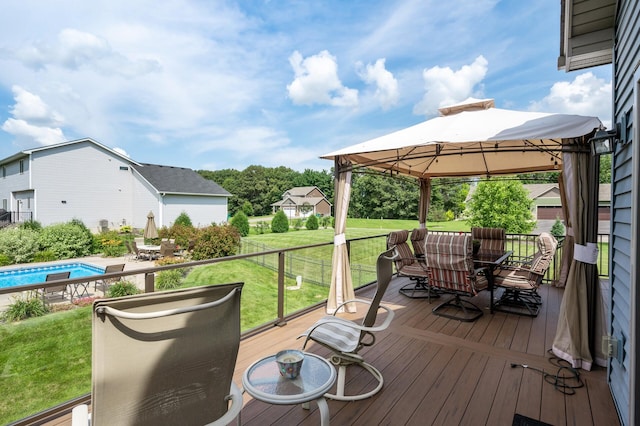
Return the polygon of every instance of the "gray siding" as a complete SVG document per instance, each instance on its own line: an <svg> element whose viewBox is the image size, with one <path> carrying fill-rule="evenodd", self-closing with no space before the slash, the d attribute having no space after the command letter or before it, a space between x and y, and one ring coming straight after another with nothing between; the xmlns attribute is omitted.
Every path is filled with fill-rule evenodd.
<svg viewBox="0 0 640 426"><path fill-rule="evenodd" d="M16 211L16 200L13 194L15 192L31 190L29 175L29 162L27 158L23 159L24 172L20 173L19 161L16 161L3 165L5 172L5 176L0 175L0 201L5 198L7 201L7 211Z"/></svg>
<svg viewBox="0 0 640 426"><path fill-rule="evenodd" d="M100 220L107 220L110 228L117 228L124 222L131 224L131 199L133 180L130 164L89 142L61 146L32 153L32 183L36 191L36 204L35 217L44 225L65 222L75 218L81 219L89 229L95 232L99 230Z"/></svg>
<svg viewBox="0 0 640 426"><path fill-rule="evenodd" d="M203 227L208 226L214 223L219 225L227 222L227 197L222 197L214 198L201 196L183 195L164 195L163 202L162 225L167 226L171 226L177 217L184 211L188 214L193 225L197 227Z"/></svg>
<svg viewBox="0 0 640 426"><path fill-rule="evenodd" d="M636 346L638 339L638 331L636 325L636 307L639 301L637 292L632 284L638 279L634 265L638 264L637 212L638 196L638 141L632 139L637 138L638 114L638 94L636 78L640 75L636 71L640 57L639 41L640 25L637 18L639 13L637 1L618 2L618 15L616 33L616 44L614 50L614 123L621 123L625 117L627 124L626 140L616 146L612 167L612 205L611 224L612 228L610 253L611 261L611 311L612 333L624 343L624 358L621 362L612 358L609 373L610 386L623 424L631 424L638 419L637 392L638 380L636 376L638 360L638 352Z"/></svg>

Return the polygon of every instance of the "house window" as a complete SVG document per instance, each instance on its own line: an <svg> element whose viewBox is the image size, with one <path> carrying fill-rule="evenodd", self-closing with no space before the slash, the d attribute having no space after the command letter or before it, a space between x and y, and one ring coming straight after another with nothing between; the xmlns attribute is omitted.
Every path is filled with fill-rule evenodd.
<svg viewBox="0 0 640 426"><path fill-rule="evenodd" d="M120 166L119 169L125 171L130 169L126 166Z"/></svg>
<svg viewBox="0 0 640 426"><path fill-rule="evenodd" d="M5 178L6 178L6 168L4 165L2 168L2 177Z"/></svg>
<svg viewBox="0 0 640 426"><path fill-rule="evenodd" d="M24 173L24 160L20 160L19 163L19 173L22 174Z"/></svg>

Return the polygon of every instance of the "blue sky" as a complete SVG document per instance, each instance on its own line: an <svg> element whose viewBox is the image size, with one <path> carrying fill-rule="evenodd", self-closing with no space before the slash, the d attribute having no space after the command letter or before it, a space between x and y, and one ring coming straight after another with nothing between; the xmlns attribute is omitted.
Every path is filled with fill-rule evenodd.
<svg viewBox="0 0 640 426"><path fill-rule="evenodd" d="M0 159L33 147L88 137L122 152L136 161L211 170L230 168L241 170L250 165L287 166L297 170L329 170L333 163L318 156L436 117L438 107L473 98L494 98L497 108L596 115L607 125L611 120L611 66L568 73L558 70L560 3L556 0L403 0L308 0L223 1L209 0L95 0L87 2L72 0L4 0L0 18Z"/></svg>

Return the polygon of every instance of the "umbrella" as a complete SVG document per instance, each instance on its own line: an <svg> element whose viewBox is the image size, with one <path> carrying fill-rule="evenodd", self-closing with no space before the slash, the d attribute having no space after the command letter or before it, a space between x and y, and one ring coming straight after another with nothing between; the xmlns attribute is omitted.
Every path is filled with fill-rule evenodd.
<svg viewBox="0 0 640 426"><path fill-rule="evenodd" d="M145 239L149 239L158 238L158 234L157 229L155 223L153 211L152 213L151 210L147 216L147 222L144 231L143 236Z"/></svg>

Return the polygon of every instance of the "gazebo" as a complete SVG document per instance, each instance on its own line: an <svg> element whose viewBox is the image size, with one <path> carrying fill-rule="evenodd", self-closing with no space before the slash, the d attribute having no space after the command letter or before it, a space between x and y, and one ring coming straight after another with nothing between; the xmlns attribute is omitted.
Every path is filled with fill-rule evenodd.
<svg viewBox="0 0 640 426"><path fill-rule="evenodd" d="M598 296L596 261L597 211L599 157L591 155L590 140L603 125L597 117L507 110L495 108L493 99L469 99L459 104L441 108L440 116L392 133L326 154L320 158L333 160L335 165L335 229L332 278L327 311L334 312L338 304L354 297L346 246L345 232L352 171L367 168L394 175L404 175L416 178L420 187L419 220L421 228L425 226L430 197L431 177L486 177L531 172L559 171L567 233L565 244L561 282L565 287L553 349L554 353L578 368L590 369L593 362L593 331L595 327L595 308ZM346 310L352 312L356 308L347 305Z"/></svg>

